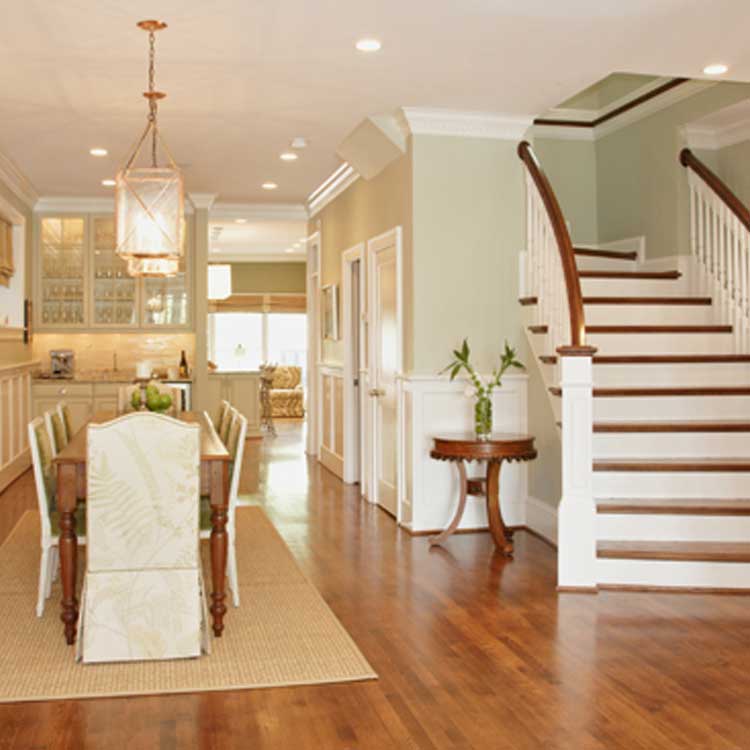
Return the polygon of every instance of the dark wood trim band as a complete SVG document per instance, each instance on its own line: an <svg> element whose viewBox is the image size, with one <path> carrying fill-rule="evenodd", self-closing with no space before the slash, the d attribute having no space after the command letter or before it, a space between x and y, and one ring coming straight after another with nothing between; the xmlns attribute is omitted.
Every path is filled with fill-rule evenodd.
<svg viewBox="0 0 750 750"><path fill-rule="evenodd" d="M712 305L712 297L680 297L658 296L632 297L583 296L584 305L641 305L648 306L652 305L665 306L708 306Z"/></svg>
<svg viewBox="0 0 750 750"><path fill-rule="evenodd" d="M631 541L608 541L597 543L597 554L598 558L694 561L719 562L750 562L750 543L733 542Z"/></svg>
<svg viewBox="0 0 750 750"><path fill-rule="evenodd" d="M572 243L562 211L551 185L528 141L522 141L517 148L518 155L528 170L540 194L553 229L565 279L571 332L571 346L578 347L585 345L585 318L579 276Z"/></svg>
<svg viewBox="0 0 750 750"><path fill-rule="evenodd" d="M579 272L580 278L602 278L625 279L656 279L675 280L681 278L681 274L678 270L658 271L612 271L584 270Z"/></svg>
<svg viewBox="0 0 750 750"><path fill-rule="evenodd" d="M538 298L535 296L531 296L529 297L525 297L519 298L519 302L521 306L530 306L538 304Z"/></svg>
<svg viewBox="0 0 750 750"><path fill-rule="evenodd" d="M575 247L574 252L576 256L591 257L606 259L636 261L638 256L636 251L616 251L602 250L590 248L583 248Z"/></svg>
<svg viewBox="0 0 750 750"><path fill-rule="evenodd" d="M699 386L695 387L625 387L593 388L593 397L654 397L677 396L750 396L750 386ZM552 395L560 396L562 392L560 387L554 386L548 389Z"/></svg>
<svg viewBox="0 0 750 750"><path fill-rule="evenodd" d="M731 333L734 328L730 325L594 325L585 327L588 334L662 334L666 333L673 334L690 334Z"/></svg>
<svg viewBox="0 0 750 750"><path fill-rule="evenodd" d="M602 459L593 461L593 472L638 473L750 473L750 458L698 458L686 457L684 458L658 459L637 458L629 459Z"/></svg>
<svg viewBox="0 0 750 750"><path fill-rule="evenodd" d="M688 148L684 148L680 153L679 160L683 166L692 170L717 194L722 201L733 213L746 229L750 231L750 211L727 185L704 163Z"/></svg>

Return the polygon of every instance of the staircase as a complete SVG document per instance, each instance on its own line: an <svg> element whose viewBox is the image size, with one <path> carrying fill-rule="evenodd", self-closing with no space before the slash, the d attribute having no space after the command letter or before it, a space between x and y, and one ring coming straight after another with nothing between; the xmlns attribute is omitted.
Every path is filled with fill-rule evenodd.
<svg viewBox="0 0 750 750"><path fill-rule="evenodd" d="M582 302L586 345L597 348L591 359L590 488L595 516L592 526L595 537L593 587L615 589L649 589L750 590L750 354L744 353L737 326L727 322L726 297L717 304L700 263L685 263L686 271L653 269L639 261L637 252L572 247ZM562 430L562 395L559 321L539 319L542 306L550 319L560 312L559 304L540 305L538 296L521 297L527 335L547 387L558 424ZM545 284L531 284L545 294ZM587 444L582 442L582 455L587 455ZM564 440L575 433L563 431Z"/></svg>

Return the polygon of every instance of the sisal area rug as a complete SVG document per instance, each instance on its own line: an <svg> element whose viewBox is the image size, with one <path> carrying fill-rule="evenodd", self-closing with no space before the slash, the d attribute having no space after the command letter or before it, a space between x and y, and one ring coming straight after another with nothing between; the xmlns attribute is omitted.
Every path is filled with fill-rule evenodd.
<svg viewBox="0 0 750 750"><path fill-rule="evenodd" d="M377 678L375 673L317 590L305 577L282 539L259 507L240 507L237 512L237 551L241 606L235 609L228 595L223 637L212 640L212 653L197 659L116 664L83 665L74 661L74 647L65 645L59 613L60 585L56 582L42 618L35 615L39 558L38 516L30 511L25 514L0 549L0 638L0 702L6 702L211 691L355 681ZM203 541L204 570L209 581L207 558L208 543ZM79 571L84 566L79 552Z"/></svg>

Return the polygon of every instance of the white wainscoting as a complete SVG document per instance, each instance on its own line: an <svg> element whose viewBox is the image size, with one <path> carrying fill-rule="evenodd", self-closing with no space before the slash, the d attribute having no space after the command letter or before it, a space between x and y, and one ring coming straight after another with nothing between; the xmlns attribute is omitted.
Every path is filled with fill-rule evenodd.
<svg viewBox="0 0 750 750"><path fill-rule="evenodd" d="M27 363L0 367L0 492L30 466L30 456L28 448L27 426L32 417L31 396L31 370L39 366L38 362Z"/></svg>
<svg viewBox="0 0 750 750"><path fill-rule="evenodd" d="M402 377L400 411L403 449L400 458L399 518L402 524L414 533L443 529L451 521L458 499L458 472L453 464L430 459L432 440L435 435L465 431L473 433L473 401L465 396L466 381L431 375L407 375ZM502 387L493 394L494 431L524 433L527 429L527 377L524 373L504 376ZM528 473L526 463L503 463L500 481L501 504L504 520L510 525L525 525ZM465 529L487 528L485 501L481 498L469 498L464 516L459 527ZM468 476L478 476L484 473L484 465L471 463Z"/></svg>
<svg viewBox="0 0 750 750"><path fill-rule="evenodd" d="M320 424L319 447L319 461L328 469L338 477L343 479L344 450L343 377L343 367L336 365L321 364L319 368Z"/></svg>

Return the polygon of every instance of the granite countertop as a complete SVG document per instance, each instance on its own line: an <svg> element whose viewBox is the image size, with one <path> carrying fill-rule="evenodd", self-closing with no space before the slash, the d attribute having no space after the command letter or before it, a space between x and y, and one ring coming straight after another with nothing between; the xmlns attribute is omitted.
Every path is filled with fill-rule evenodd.
<svg viewBox="0 0 750 750"><path fill-rule="evenodd" d="M130 384L135 381L135 370L120 370L116 371L108 370L103 370L99 371L84 371L76 372L72 378L60 378L44 377L41 372L35 374L33 378L35 382L61 383L95 383ZM192 378L188 378L162 379L170 383L192 383Z"/></svg>

